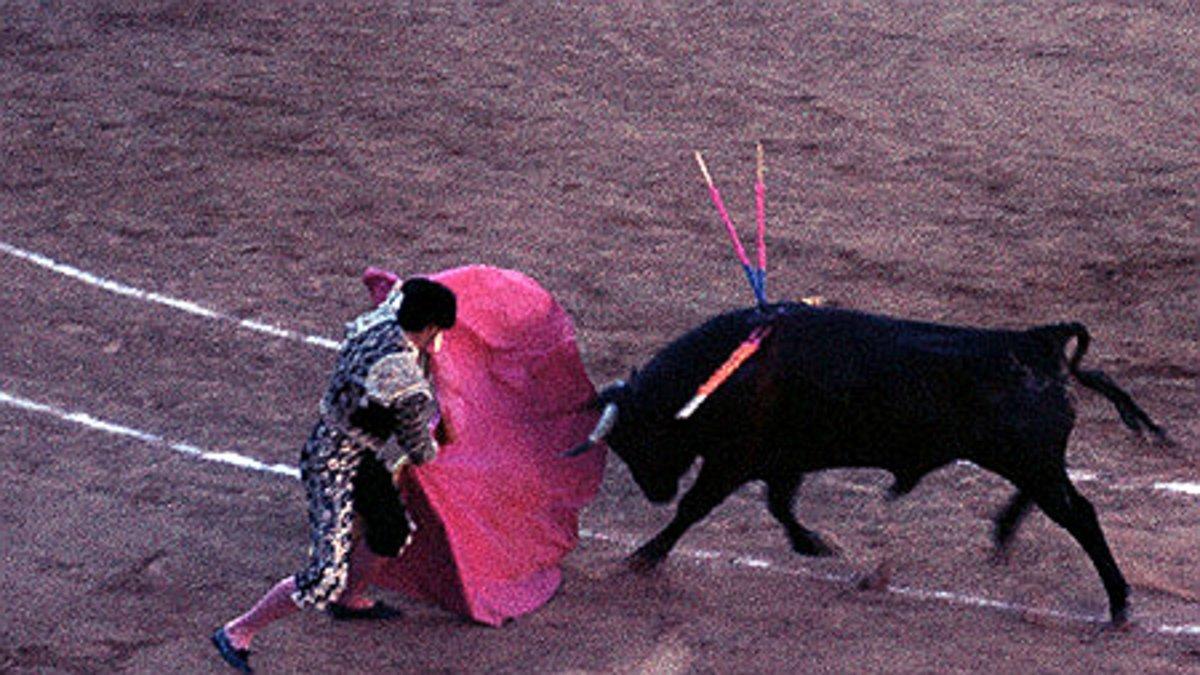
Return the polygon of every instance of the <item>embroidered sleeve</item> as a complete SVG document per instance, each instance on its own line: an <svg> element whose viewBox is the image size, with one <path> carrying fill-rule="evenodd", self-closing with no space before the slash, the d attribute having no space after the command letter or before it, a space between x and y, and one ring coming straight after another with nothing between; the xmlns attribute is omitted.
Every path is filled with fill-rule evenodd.
<svg viewBox="0 0 1200 675"><path fill-rule="evenodd" d="M384 357L370 368L365 381L365 397L370 404L387 410L391 417L391 427L396 445L402 454L419 464L432 460L438 450L431 434L430 423L436 413L436 403L431 385L423 373L414 351L405 351Z"/></svg>
<svg viewBox="0 0 1200 675"><path fill-rule="evenodd" d="M404 351L382 357L370 367L365 380L365 394L369 401L387 407L395 407L396 402L413 395L423 393L432 399L432 389L422 372L415 353Z"/></svg>
<svg viewBox="0 0 1200 675"><path fill-rule="evenodd" d="M402 455L410 459L417 464L422 464L433 460L436 456L438 448L431 432L430 425L436 411L436 405L433 399L424 393L417 393L397 401L398 405L394 407L396 423L395 442Z"/></svg>

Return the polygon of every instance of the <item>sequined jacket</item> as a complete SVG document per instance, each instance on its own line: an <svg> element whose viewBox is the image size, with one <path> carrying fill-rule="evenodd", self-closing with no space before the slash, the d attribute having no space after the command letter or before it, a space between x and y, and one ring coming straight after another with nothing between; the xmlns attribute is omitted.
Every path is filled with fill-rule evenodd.
<svg viewBox="0 0 1200 675"><path fill-rule="evenodd" d="M397 289L377 308L360 316L346 326L346 336L339 350L338 362L320 406L321 420L333 431L348 438L359 448L374 451L391 470L404 457L418 464L433 460L438 449L430 431L430 425L437 413L434 388L426 375L427 364L421 353L405 336L394 316L402 296Z"/></svg>

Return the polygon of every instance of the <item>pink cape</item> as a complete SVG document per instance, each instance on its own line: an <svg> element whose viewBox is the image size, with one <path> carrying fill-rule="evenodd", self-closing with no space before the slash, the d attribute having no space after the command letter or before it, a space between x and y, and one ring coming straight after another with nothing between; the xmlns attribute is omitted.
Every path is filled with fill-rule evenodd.
<svg viewBox="0 0 1200 675"><path fill-rule="evenodd" d="M400 489L417 527L411 546L386 567L380 585L494 626L545 605L561 584L560 562L578 543L578 512L597 496L606 454L599 449L570 460L558 455L587 437L598 416L586 406L595 393L578 354L571 320L553 298L532 279L517 272L482 266L471 266L444 271L432 277L451 288L458 298L458 319L432 364L440 408L455 435L431 464L407 469ZM398 278L392 273L370 267L362 277L375 303L381 302Z"/></svg>

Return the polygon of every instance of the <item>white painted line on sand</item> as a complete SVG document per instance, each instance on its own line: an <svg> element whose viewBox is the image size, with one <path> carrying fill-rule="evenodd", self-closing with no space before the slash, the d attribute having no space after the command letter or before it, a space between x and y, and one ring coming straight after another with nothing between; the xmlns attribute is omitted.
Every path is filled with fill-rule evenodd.
<svg viewBox="0 0 1200 675"><path fill-rule="evenodd" d="M0 404L24 410L48 415L95 430L135 439L203 460L230 465L249 470L284 476L299 480L299 472L297 468L281 464L269 464L232 452L207 451L192 444L168 441L158 435L119 424L98 419L84 413L72 412L0 391ZM1033 608L982 597L948 591L888 586L887 591L893 594L927 601L934 600L965 606L1096 623L1104 622L1106 618ZM824 574L801 568L779 566L760 558L708 550L690 550L682 546L676 553L698 561L711 562L726 559L732 566L840 583L848 583L854 580L848 576ZM1160 624L1147 627L1151 632L1174 635L1200 635L1200 625L1171 625ZM580 536L625 546L634 546L634 539L580 528Z"/></svg>
<svg viewBox="0 0 1200 675"><path fill-rule="evenodd" d="M1031 607L980 596L937 589L927 589L889 584L884 591L890 594L924 602L938 602L1017 615L1100 625L1109 622L1106 616ZM723 552L679 546L673 553L699 562L712 563L724 562L731 566L842 585L853 585L859 583L859 576L848 573L838 574L813 570L795 564L777 565L763 559ZM1134 625L1151 633L1180 636L1187 635L1200 635L1200 624L1176 624L1150 623L1136 617ZM581 528L580 534L584 537L632 549L642 542L630 536L618 536Z"/></svg>
<svg viewBox="0 0 1200 675"><path fill-rule="evenodd" d="M1157 482L1153 484L1155 489L1181 493L1196 496L1200 496L1200 484L1187 482Z"/></svg>
<svg viewBox="0 0 1200 675"><path fill-rule="evenodd" d="M226 464L252 470L283 475L299 479L299 472L297 468L279 464L268 464L231 452L215 452L207 451L190 444L171 442L155 434L135 429L119 424L98 419L85 413L71 412L0 391L0 403L28 411L45 414L95 430L115 435L133 438L149 444L165 447L171 450L203 460Z"/></svg>
<svg viewBox="0 0 1200 675"><path fill-rule="evenodd" d="M324 337L307 335L247 319L239 319L195 303L151 292L98 276L39 254L0 241L0 251L67 277L121 296L168 307L199 317L229 322L244 329L329 349L338 349L339 342Z"/></svg>

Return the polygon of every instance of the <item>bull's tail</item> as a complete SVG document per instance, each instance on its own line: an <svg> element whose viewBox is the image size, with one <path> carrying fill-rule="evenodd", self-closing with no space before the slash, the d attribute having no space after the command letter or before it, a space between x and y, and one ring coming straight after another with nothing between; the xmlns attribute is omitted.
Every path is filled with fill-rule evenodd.
<svg viewBox="0 0 1200 675"><path fill-rule="evenodd" d="M1080 363L1090 344L1091 338L1086 328L1081 323L1065 323L1053 327L1065 340L1074 337L1076 341L1075 348L1068 360L1068 369L1072 376L1083 386L1098 392L1111 401L1116 408L1124 424L1132 430L1139 433L1147 429L1161 441L1169 442L1165 431L1150 418L1147 413L1138 406L1130 395L1122 389L1108 376L1100 370L1086 370L1080 368Z"/></svg>

